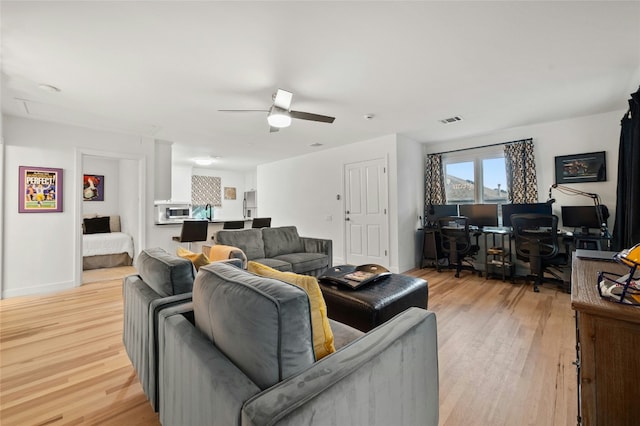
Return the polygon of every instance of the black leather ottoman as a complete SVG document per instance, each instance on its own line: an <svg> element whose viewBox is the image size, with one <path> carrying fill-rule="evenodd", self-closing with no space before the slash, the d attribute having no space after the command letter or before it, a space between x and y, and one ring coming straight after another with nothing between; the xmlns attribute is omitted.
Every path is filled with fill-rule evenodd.
<svg viewBox="0 0 640 426"><path fill-rule="evenodd" d="M327 281L319 280L319 284L327 306L328 318L344 323L362 331L366 332L387 321L399 313L410 307L418 307L426 309L428 300L428 282L422 279L400 274L392 274L376 281L365 285L355 290ZM323 275L348 273L354 270L356 266L342 265L328 269ZM335 272L338 268L340 272Z"/></svg>

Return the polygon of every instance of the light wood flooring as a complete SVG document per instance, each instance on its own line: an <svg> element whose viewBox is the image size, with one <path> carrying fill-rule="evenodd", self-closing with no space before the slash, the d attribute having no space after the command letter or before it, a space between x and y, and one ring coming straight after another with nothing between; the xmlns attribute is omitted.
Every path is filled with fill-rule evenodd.
<svg viewBox="0 0 640 426"><path fill-rule="evenodd" d="M571 362L575 360L575 330L569 295L550 285L542 286L540 293L533 293L531 285L488 280L464 272L457 280L450 271L439 273L432 269L412 270L408 274L425 278L429 283L429 309L436 312L438 324L440 390L440 425L576 425L576 371ZM101 279L76 289L52 295L0 300L0 425L71 425L75 424L158 425L159 421L145 397L122 345L122 311L121 276L127 272L106 270L94 273Z"/></svg>

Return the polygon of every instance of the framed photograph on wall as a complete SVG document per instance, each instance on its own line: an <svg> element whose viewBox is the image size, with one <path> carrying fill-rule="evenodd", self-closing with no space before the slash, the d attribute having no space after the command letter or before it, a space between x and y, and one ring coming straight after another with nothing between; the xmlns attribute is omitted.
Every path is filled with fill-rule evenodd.
<svg viewBox="0 0 640 426"><path fill-rule="evenodd" d="M561 184L571 183L592 182L606 181L606 158L605 151L597 152L560 156L555 157L555 167L556 183Z"/></svg>
<svg viewBox="0 0 640 426"><path fill-rule="evenodd" d="M102 175L85 174L83 181L83 201L104 201L104 176Z"/></svg>
<svg viewBox="0 0 640 426"><path fill-rule="evenodd" d="M19 213L38 213L63 212L62 196L63 184L63 169L59 168L38 167L26 166L19 166L19 200L18 207Z"/></svg>

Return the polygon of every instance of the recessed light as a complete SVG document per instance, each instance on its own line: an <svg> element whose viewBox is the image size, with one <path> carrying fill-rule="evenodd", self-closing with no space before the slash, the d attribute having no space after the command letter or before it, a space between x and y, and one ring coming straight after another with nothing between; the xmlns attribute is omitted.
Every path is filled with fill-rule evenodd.
<svg viewBox="0 0 640 426"><path fill-rule="evenodd" d="M46 84L39 84L38 88L39 87L42 90L52 93L56 93L61 92L61 89L55 86Z"/></svg>
<svg viewBox="0 0 640 426"><path fill-rule="evenodd" d="M211 157L203 157L199 158L194 158L193 161L198 165L202 166L206 166L210 165L214 163L215 159Z"/></svg>

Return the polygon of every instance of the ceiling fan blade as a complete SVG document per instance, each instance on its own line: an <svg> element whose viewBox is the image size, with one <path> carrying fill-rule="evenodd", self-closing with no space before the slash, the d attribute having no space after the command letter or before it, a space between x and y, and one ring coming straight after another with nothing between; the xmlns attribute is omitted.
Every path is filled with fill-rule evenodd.
<svg viewBox="0 0 640 426"><path fill-rule="evenodd" d="M291 106L292 99L293 93L289 92L282 89L278 89L274 97L274 102L273 104L277 107L287 110L289 110Z"/></svg>
<svg viewBox="0 0 640 426"><path fill-rule="evenodd" d="M295 111L291 110L290 113L291 117L294 118L306 120L322 122L329 123L334 123L335 117L326 116L322 115L305 112L299 111Z"/></svg>
<svg viewBox="0 0 640 426"><path fill-rule="evenodd" d="M269 110L259 109L261 110L255 109L220 109L219 112L269 112Z"/></svg>
<svg viewBox="0 0 640 426"><path fill-rule="evenodd" d="M277 132L280 130L280 129L276 127L270 126L270 133Z"/></svg>

